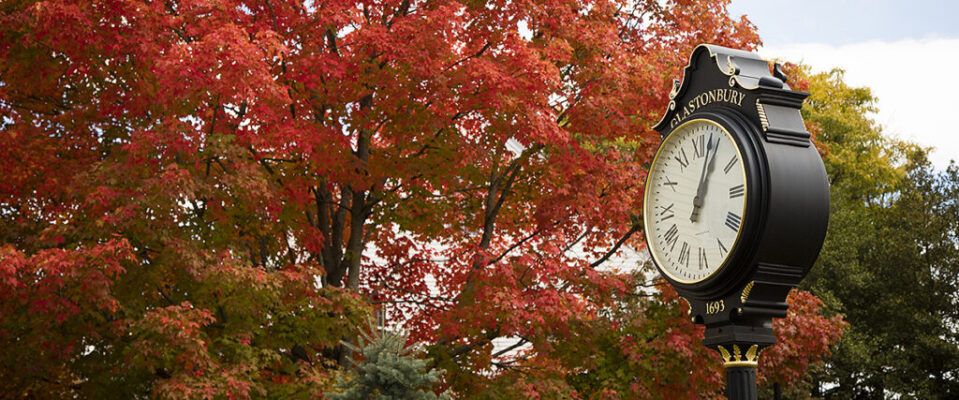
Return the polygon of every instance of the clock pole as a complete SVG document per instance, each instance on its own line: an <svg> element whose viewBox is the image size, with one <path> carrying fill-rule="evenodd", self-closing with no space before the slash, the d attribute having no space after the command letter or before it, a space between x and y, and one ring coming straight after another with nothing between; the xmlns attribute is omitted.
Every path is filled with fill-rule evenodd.
<svg viewBox="0 0 959 400"><path fill-rule="evenodd" d="M757 400L756 368L761 351L777 343L772 319L787 317L787 296L809 272L822 248L829 216L829 183L823 163L806 130L800 111L807 93L791 90L778 63L773 67L752 52L702 44L693 50L682 80L675 80L666 112L654 129L665 138L651 165L644 200L644 224L651 232L645 236L653 263L688 304L691 322L706 326L703 344L719 353L727 376L726 396L731 400ZM712 187L709 153L716 151L699 140L682 140L695 127L714 127L734 140L722 142L736 148L736 157L720 159L711 166L726 175L739 163L742 167L742 184L727 182L728 187ZM649 178L675 164L684 167L692 165L686 158L686 154L705 155L699 175L678 183L667 176L651 184ZM687 242L708 262L710 253L722 255L722 263L703 276L696 273L708 264L700 261L699 270L690 268ZM689 204L689 223L666 225L664 215L674 204ZM742 214L727 208L728 214L704 206L704 193L707 202L723 198L730 207L742 204ZM728 229L735 232L735 240L703 240L701 233ZM666 145L671 150L669 157L659 157ZM677 248L678 264L671 250ZM661 206L658 216L653 204Z"/></svg>
<svg viewBox="0 0 959 400"><path fill-rule="evenodd" d="M761 348L758 344L744 345L735 344L729 345L717 345L715 349L721 354L726 375L726 395L728 400L757 400L757 390L756 369L758 365L758 358Z"/></svg>
<svg viewBox="0 0 959 400"><path fill-rule="evenodd" d="M756 366L743 366L741 367L726 367L727 383L726 393L727 399L734 400L757 400L758 396L757 392L756 373Z"/></svg>

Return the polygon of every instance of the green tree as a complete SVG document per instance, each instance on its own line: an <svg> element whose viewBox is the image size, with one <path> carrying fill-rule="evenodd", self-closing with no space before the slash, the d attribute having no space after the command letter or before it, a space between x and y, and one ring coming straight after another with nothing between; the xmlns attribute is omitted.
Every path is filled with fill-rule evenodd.
<svg viewBox="0 0 959 400"><path fill-rule="evenodd" d="M359 339L359 346L346 345L362 358L357 364L352 379L348 381L340 381L336 386L342 392L326 394L325 398L333 400L415 400L448 399L448 394L437 395L433 389L441 380L442 370L428 369L428 360L418 357L419 353L407 345L408 335L378 328L375 323L370 323L370 333L363 333Z"/></svg>
<svg viewBox="0 0 959 400"><path fill-rule="evenodd" d="M802 285L824 300L829 311L844 315L850 326L824 366L816 369L814 394L837 399L878 399L899 395L909 398L936 399L955 398L959 393L959 337L955 329L959 268L957 197L959 182L955 165L939 172L928 163L925 149L883 135L880 127L869 115L876 110L875 98L867 88L853 88L844 83L842 70L811 74L808 68L799 67L794 72L812 95L803 111L805 120L818 130L817 138L826 152L825 162L831 181L831 217L827 237L818 262Z"/></svg>

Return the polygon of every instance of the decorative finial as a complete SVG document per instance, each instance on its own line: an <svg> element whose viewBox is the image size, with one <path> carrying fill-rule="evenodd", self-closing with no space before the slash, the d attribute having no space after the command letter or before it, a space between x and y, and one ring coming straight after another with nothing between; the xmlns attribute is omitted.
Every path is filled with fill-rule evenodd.
<svg viewBox="0 0 959 400"><path fill-rule="evenodd" d="M777 61L774 65L773 72L773 76L777 78L783 82L784 83L786 83L788 79L788 76L783 72L782 68L782 64L778 62Z"/></svg>
<svg viewBox="0 0 959 400"><path fill-rule="evenodd" d="M673 82L673 86L670 92L669 96L671 99L675 97L678 93L682 83L683 82L679 79L674 79Z"/></svg>

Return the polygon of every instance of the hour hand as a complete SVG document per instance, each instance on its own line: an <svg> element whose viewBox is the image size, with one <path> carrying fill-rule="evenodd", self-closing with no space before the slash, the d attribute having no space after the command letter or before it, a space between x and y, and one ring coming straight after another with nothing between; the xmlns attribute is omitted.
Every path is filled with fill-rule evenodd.
<svg viewBox="0 0 959 400"><path fill-rule="evenodd" d="M696 222L698 218L699 210L702 206L702 198L705 191L707 170L710 159L710 155L713 149L712 133L707 142L707 147L704 156L704 160L698 187L697 188L696 194L693 200L693 209L690 218L691 222Z"/></svg>
<svg viewBox="0 0 959 400"><path fill-rule="evenodd" d="M693 200L693 207L692 212L690 218L691 222L696 222L698 218L699 212L702 206L702 201L701 196L697 194Z"/></svg>

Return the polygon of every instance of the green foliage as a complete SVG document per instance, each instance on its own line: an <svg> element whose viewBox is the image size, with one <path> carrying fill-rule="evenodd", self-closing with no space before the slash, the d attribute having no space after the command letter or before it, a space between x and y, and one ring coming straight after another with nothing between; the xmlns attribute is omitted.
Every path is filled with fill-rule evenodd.
<svg viewBox="0 0 959 400"><path fill-rule="evenodd" d="M802 88L811 94L802 110L805 119L817 134L820 149L825 152L824 161L832 185L842 189L832 192L841 196L850 196L865 200L875 200L896 189L894 185L904 177L905 171L903 161L907 154L919 150L913 145L892 139L881 134L881 128L870 116L877 111L874 98L869 88L848 86L843 82L844 70L834 69L826 73L811 74L809 68L802 66L796 71L805 82Z"/></svg>
<svg viewBox="0 0 959 400"><path fill-rule="evenodd" d="M406 334L394 332L379 328L371 322L370 333L363 333L359 339L359 346L344 344L363 359L357 363L351 381L338 381L337 388L342 392L326 394L325 398L335 400L415 400L448 399L448 394L437 395L433 388L440 382L443 371L428 368L428 361L418 357L419 352L405 345L408 338Z"/></svg>
<svg viewBox="0 0 959 400"><path fill-rule="evenodd" d="M875 99L867 88L852 88L845 84L840 70L811 75L807 67L796 70L801 80L807 79L812 96L803 111L805 120L819 127L818 139L826 150L825 162L831 181L831 218L826 240L818 262L803 284L826 302L829 311L844 315L850 325L831 358L815 375L818 394L837 399L885 398L900 395L910 398L942 399L959 397L959 336L956 331L959 260L959 208L956 203L959 187L955 165L942 172L929 165L924 149L885 137L868 113L875 112Z"/></svg>

